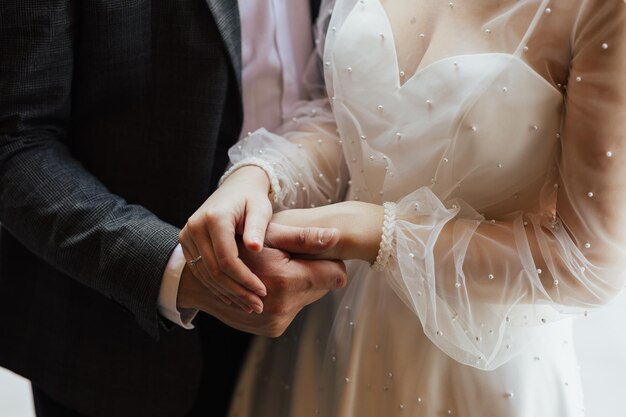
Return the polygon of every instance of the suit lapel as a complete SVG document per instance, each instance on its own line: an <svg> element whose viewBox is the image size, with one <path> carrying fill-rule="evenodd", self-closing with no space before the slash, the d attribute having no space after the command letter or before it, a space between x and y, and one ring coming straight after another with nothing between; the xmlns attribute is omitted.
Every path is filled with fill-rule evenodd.
<svg viewBox="0 0 626 417"><path fill-rule="evenodd" d="M312 0L310 1L311 9L311 20L314 24L319 15L321 0Z"/></svg>
<svg viewBox="0 0 626 417"><path fill-rule="evenodd" d="M204 0L206 1L213 16L218 29L224 42L236 76L239 91L241 92L241 36L240 19L237 0Z"/></svg>

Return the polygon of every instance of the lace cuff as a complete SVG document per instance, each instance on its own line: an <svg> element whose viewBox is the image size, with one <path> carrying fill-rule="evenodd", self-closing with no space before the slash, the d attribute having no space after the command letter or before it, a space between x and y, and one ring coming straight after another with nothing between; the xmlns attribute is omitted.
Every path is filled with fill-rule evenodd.
<svg viewBox="0 0 626 417"><path fill-rule="evenodd" d="M375 261L372 265L372 268L376 271L380 272L385 270L388 266L391 253L393 248L392 244L396 223L396 204L392 202L385 202L383 206L384 208L384 216L382 229L382 233L379 251Z"/></svg>
<svg viewBox="0 0 626 417"><path fill-rule="evenodd" d="M280 198L281 188L278 177L271 163L260 158L254 157L249 157L238 162L231 166L223 175L218 182L218 186L221 186L225 180L237 170L245 166L256 166L264 170L270 181L270 190L269 197L272 202L278 203Z"/></svg>

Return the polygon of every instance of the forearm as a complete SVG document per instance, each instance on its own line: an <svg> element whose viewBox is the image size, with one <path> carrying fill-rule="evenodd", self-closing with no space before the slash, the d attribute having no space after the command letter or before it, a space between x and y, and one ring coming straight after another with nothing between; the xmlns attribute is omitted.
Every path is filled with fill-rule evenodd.
<svg viewBox="0 0 626 417"><path fill-rule="evenodd" d="M434 269L430 272L425 269L418 274L438 276L435 284L442 295L455 297L461 286L470 298L487 302L497 301L514 286L522 298L517 301L533 302L538 290L547 299L564 304L586 305L601 304L615 292L610 282L593 276L609 272L599 270L584 260L576 260L571 254L576 250L567 231L563 227L539 216L521 214L502 221L485 221L469 214L450 215L448 220L433 219L431 215L405 208L393 226L393 247L391 255L395 264L409 262L417 265L425 260ZM352 201L311 209L288 210L275 215L273 221L280 224L304 227L330 227L339 229L341 238L336 250L322 255L342 259L360 259L373 263L379 251L383 220L383 207L375 204ZM589 282L581 278L587 274Z"/></svg>
<svg viewBox="0 0 626 417"><path fill-rule="evenodd" d="M274 215L273 222L290 226L305 227L335 228L339 230L340 241L335 249L323 256L344 260L359 259L372 263L376 258L379 248L382 230L383 216L383 207L375 204L353 201L347 201L316 208L287 210Z"/></svg>
<svg viewBox="0 0 626 417"><path fill-rule="evenodd" d="M74 279L123 305L135 315L137 321L152 335L156 335L158 326L156 303L162 275L170 253L176 245L178 230L142 207L129 204L122 198L113 194L74 157L67 143L79 143L87 138L71 133L72 97L75 63L77 29L80 25L75 0L52 1L27 0L6 2L0 15L0 36L3 53L0 58L0 221L7 230L28 249Z"/></svg>
<svg viewBox="0 0 626 417"><path fill-rule="evenodd" d="M156 301L162 275L170 253L177 244L178 229L162 221L143 207L128 204L121 198L112 194L68 155L62 146L50 139L39 138L39 146L29 147L22 141L14 141L0 149L0 220L5 228L27 248L67 275L123 305L134 314L137 321L151 334L156 334L157 326Z"/></svg>

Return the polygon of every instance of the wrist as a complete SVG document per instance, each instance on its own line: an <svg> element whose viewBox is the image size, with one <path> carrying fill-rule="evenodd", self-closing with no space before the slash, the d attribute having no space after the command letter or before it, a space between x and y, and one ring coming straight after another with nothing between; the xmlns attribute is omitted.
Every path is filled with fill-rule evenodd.
<svg viewBox="0 0 626 417"><path fill-rule="evenodd" d="M360 259L372 263L376 258L380 244L384 214L383 207L376 204L366 203L358 201L344 201L344 202L307 210L307 223L319 227L332 227L339 230L339 241L334 251L338 259Z"/></svg>
<svg viewBox="0 0 626 417"><path fill-rule="evenodd" d="M379 250L384 213L382 206L373 204L353 201L339 203L338 214L336 217L336 226L340 231L340 240L337 247L341 259L360 259L371 263L375 260Z"/></svg>
<svg viewBox="0 0 626 417"><path fill-rule="evenodd" d="M191 322L197 313L197 310L181 309L177 308L177 301L182 273L185 266L186 262L181 245L177 245L171 255L163 275L158 298L158 310L160 315L171 322L180 326L186 329L193 329Z"/></svg>
<svg viewBox="0 0 626 417"><path fill-rule="evenodd" d="M269 194L271 183L268 173L261 167L254 165L246 165L238 168L225 178L222 184L231 184L234 182L243 182L248 185L252 184L255 188L260 189Z"/></svg>
<svg viewBox="0 0 626 417"><path fill-rule="evenodd" d="M353 259L360 259L372 263L377 256L382 235L382 227L384 214L382 206L374 204L352 201L337 203L310 209L297 209L287 210L274 214L273 222L289 226L303 227L333 228L339 230L339 241L328 254L334 259L348 260Z"/></svg>
<svg viewBox="0 0 626 417"><path fill-rule="evenodd" d="M187 309L200 309L201 303L201 298L203 294L206 294L206 290L204 286L192 273L188 265L185 265L181 275L176 302L176 306L179 311Z"/></svg>

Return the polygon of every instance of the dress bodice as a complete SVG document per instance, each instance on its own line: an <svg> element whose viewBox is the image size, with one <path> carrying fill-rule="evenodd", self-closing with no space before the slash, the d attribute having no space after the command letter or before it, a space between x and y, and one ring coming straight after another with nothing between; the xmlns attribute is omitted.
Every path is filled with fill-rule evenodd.
<svg viewBox="0 0 626 417"><path fill-rule="evenodd" d="M365 0L356 3L340 26L332 29L330 35L335 37L331 50L327 50L327 76L332 77L334 110L353 184L354 198L377 203L386 200L395 200L422 186L429 186L442 201L458 196L478 210L510 210L516 207L527 208L537 196L555 159L561 125L563 95L520 58L523 48L508 52L494 52L454 55L433 62L408 77L399 68L392 28L384 8L378 0Z"/></svg>
<svg viewBox="0 0 626 417"><path fill-rule="evenodd" d="M375 269L359 261L348 263L349 285L313 306L301 325L276 342L260 342L247 365L238 415L403 416L579 416L583 414L569 319L610 301L626 284L626 247L624 122L626 118L626 4L621 0L471 0L325 0L321 16L331 21L318 42L331 109L324 98L303 105L277 134L260 130L231 150L233 162L260 164L270 177L277 208L311 208L343 200L348 186L349 198L384 205L383 232ZM362 227L365 223L356 221L345 229ZM371 208L371 204L352 203L348 206Z"/></svg>

